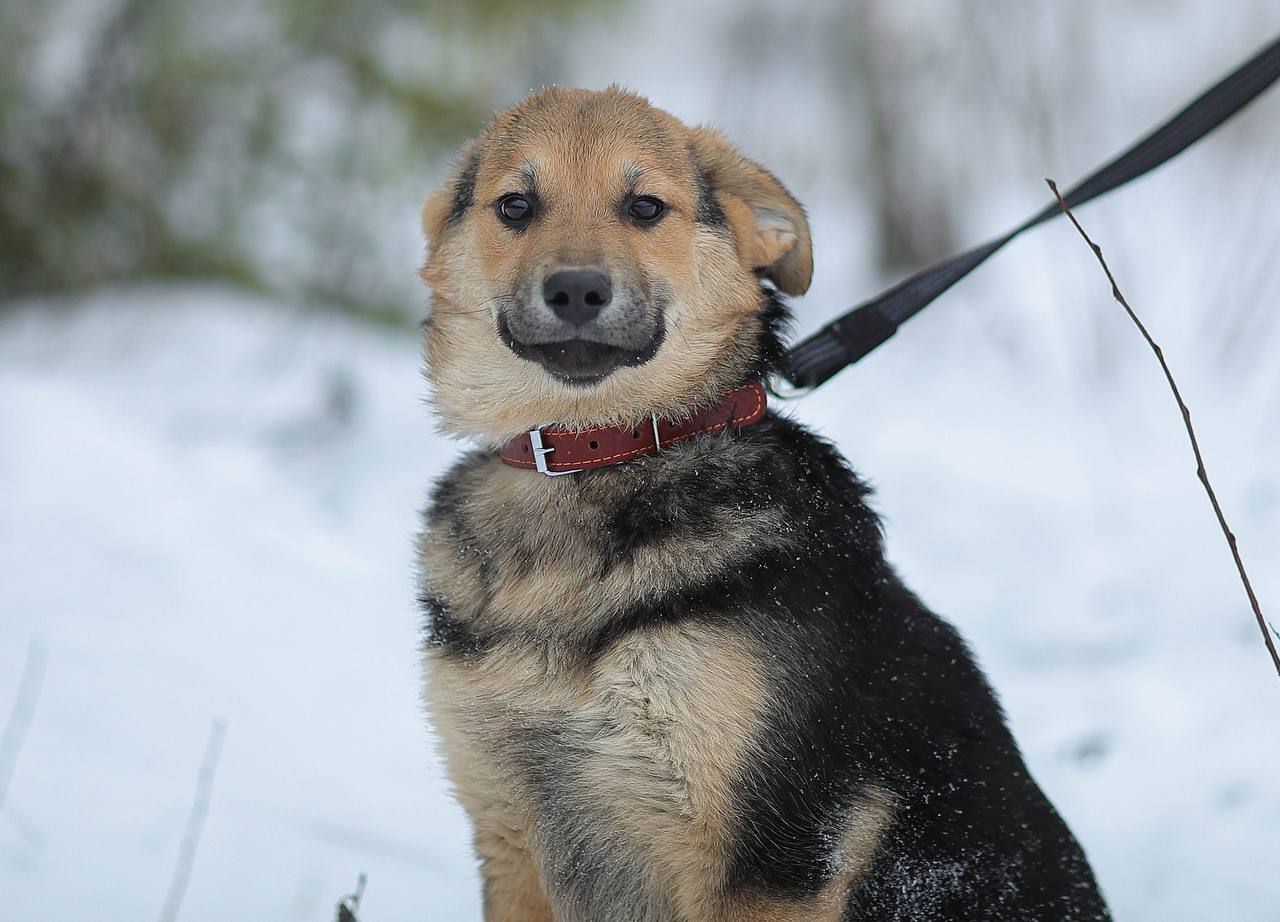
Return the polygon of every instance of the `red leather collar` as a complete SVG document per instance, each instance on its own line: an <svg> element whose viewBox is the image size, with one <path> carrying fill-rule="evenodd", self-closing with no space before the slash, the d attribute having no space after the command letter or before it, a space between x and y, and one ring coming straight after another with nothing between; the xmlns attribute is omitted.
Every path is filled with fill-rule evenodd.
<svg viewBox="0 0 1280 922"><path fill-rule="evenodd" d="M755 423L764 416L767 401L764 386L757 380L727 392L719 402L679 421L654 418L636 428L609 426L575 430L568 430L551 427L531 430L507 441L500 450L501 460L509 465L536 470L551 475L565 474L612 465L633 458L654 453L666 447L703 434L731 427L738 428Z"/></svg>

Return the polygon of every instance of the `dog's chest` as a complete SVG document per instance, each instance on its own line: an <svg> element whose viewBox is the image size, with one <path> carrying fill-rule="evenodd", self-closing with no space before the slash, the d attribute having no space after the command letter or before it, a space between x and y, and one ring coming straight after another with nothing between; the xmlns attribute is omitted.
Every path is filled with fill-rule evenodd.
<svg viewBox="0 0 1280 922"><path fill-rule="evenodd" d="M766 692L759 664L741 640L723 628L694 623L665 625L631 632L588 662L554 646L500 643L472 658L437 656L428 665L431 702L454 780L478 827L488 824L513 832L538 859L548 878L579 879L583 864L594 869L595 886L610 891L587 898L589 904L644 897L633 868L656 868L664 891L695 902L706 897L705 875L720 873L735 814L734 784L754 747Z"/></svg>
<svg viewBox="0 0 1280 922"><path fill-rule="evenodd" d="M795 537L780 509L708 488L715 483L734 482L733 477L704 475L696 457L663 461L672 469L661 482L644 482L636 472L602 471L594 479L570 483L511 468L490 459L479 461L446 482L430 512L420 546L423 597L440 605L452 621L480 639L516 632L585 643L626 615L680 591L703 585L740 567L751 555L790 543ZM746 448L730 442L723 450L742 454Z"/></svg>
<svg viewBox="0 0 1280 922"><path fill-rule="evenodd" d="M458 735L473 757L510 768L525 785L534 786L542 770L520 771L521 766L546 759L565 769L563 781L588 800L610 805L618 795L643 788L675 814L693 818L704 812L700 807L738 766L756 730L765 693L758 661L728 629L699 624L672 624L637 629L589 660L558 645L519 640L500 642L472 657L433 656L427 667L434 712L448 715L449 733Z"/></svg>

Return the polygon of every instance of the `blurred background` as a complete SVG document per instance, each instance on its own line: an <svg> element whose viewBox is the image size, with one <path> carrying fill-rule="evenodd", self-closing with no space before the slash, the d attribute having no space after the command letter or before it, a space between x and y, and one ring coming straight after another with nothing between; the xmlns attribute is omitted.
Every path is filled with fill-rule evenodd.
<svg viewBox="0 0 1280 922"><path fill-rule="evenodd" d="M160 915L178 857L210 721L225 717L228 729L181 919L324 919L367 871L361 919L478 920L478 889L463 818L448 796L419 703L411 545L425 491L460 448L432 432L414 329L425 313L418 209L457 145L489 116L543 84L626 85L689 122L714 124L775 172L810 209L817 255L814 289L794 304L801 334L922 265L1003 231L1046 202L1045 176L1067 185L1139 136L1280 32L1280 0L1081 0L1075 3L686 0L49 0L0 4L0 721L15 707L0 743L0 900L14 920L135 919ZM1200 486L1178 416L1157 368L1075 232L1057 222L1016 242L863 363L785 410L833 438L876 486L892 558L929 605L957 623L990 673L1033 770L1088 850L1119 920L1280 920L1280 690ZM1273 91L1176 162L1079 213L1173 363L1265 612L1280 606L1280 90Z"/></svg>

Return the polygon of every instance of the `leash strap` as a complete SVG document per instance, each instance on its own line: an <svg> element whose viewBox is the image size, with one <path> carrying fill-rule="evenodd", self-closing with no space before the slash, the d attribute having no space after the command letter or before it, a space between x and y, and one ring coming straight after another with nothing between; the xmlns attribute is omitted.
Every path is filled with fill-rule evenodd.
<svg viewBox="0 0 1280 922"><path fill-rule="evenodd" d="M811 389L821 384L886 341L903 324L1019 234L1062 213L1055 201L1008 233L919 272L846 313L788 351L783 375L796 388ZM1280 38L1275 40L1159 127L1070 189L1063 198L1073 209L1165 163L1225 121L1280 79Z"/></svg>

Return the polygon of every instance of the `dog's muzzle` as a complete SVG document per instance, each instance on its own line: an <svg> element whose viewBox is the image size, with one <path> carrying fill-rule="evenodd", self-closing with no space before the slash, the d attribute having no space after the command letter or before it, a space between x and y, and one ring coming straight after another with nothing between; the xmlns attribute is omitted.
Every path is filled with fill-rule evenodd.
<svg viewBox="0 0 1280 922"><path fill-rule="evenodd" d="M539 364L556 379L568 384L584 386L595 384L620 367L643 365L657 353L665 338L666 328L663 307L652 300L641 300L626 292L616 292L608 276L599 271L577 269L552 272L544 280L540 298L520 297L498 313L497 330L500 340L519 357Z"/></svg>

